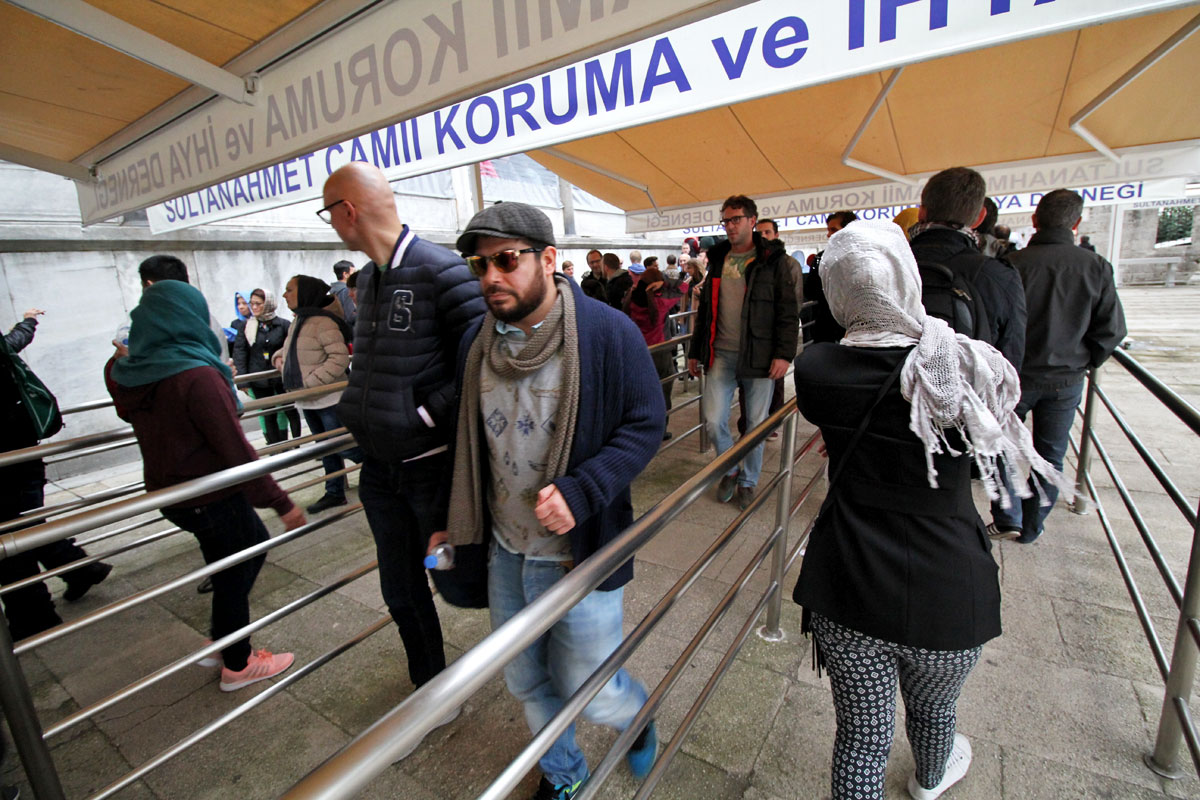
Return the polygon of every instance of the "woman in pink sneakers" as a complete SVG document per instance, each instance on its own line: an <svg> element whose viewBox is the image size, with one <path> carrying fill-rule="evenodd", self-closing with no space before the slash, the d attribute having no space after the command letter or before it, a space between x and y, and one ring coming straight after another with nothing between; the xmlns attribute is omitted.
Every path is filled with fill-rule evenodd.
<svg viewBox="0 0 1200 800"><path fill-rule="evenodd" d="M106 383L120 417L132 424L143 456L145 486L149 492L257 459L241 429L230 369L223 363L220 343L209 328L207 304L199 291L180 280L163 280L148 286L133 313L127 354L121 346L105 368ZM273 508L289 530L305 524L305 517L270 476L262 476L239 486L223 489L162 510L166 519L195 535L206 563L211 563L269 539L267 531L254 508ZM250 618L248 596L266 556L261 555L213 574L211 637L218 640L249 624ZM252 651L248 637L223 647L220 690L232 691L279 674L292 666L292 653L273 654L265 650Z"/></svg>
<svg viewBox="0 0 1200 800"><path fill-rule="evenodd" d="M831 781L833 798L883 798L885 770L893 738L897 682L906 707L906 730L916 766L906 786L915 800L934 800L965 775L971 760L970 741L956 730L956 702L985 642L1001 634L999 585L986 531L971 497L971 464L976 463L990 494L998 495L1000 469L1017 475L1033 470L1062 486L1062 475L1035 452L1030 435L1013 412L1020 394L1017 372L994 347L954 333L945 322L925 315L916 261L901 230L892 223L858 221L833 234L820 266L833 318L847 330L840 342L811 345L796 359L795 380L799 411L821 429L829 456L830 484L805 556L793 599L804 607L802 628L814 634L818 657L829 671L837 722Z"/></svg>

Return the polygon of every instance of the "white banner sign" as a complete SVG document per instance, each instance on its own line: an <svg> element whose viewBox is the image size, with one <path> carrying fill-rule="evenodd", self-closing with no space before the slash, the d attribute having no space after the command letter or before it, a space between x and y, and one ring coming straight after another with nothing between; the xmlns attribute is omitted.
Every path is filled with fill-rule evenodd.
<svg viewBox="0 0 1200 800"><path fill-rule="evenodd" d="M300 68L271 74L271 91L257 110L217 103L209 116L198 115L103 165L101 182L79 186L86 223L192 191L185 204L157 214L159 225L190 225L317 196L327 171L357 157L378 164L392 179L431 172L936 57L1195 3L1191 0L897 0L798 3L793 0L763 0L473 98L411 118L329 149L297 156L296 142L317 139L331 129L358 130L364 104L377 114L390 105L398 117L434 92L432 85L457 69L456 83L467 83L468 56L478 69L469 77L481 81L499 41L492 41L493 11L508 4L456 0L418 24L399 2L373 18L360 50L341 39L305 57ZM579 9L582 0L540 0L542 48L561 44L560 37L576 43L596 34L576 12L568 29L551 10ZM609 16L623 18L646 11L617 0ZM194 190L248 171L257 170L213 193ZM289 165L266 168L265 154L293 158ZM460 17L465 2L478 11ZM415 28L430 40L422 46ZM591 0L592 12L605 3Z"/></svg>
<svg viewBox="0 0 1200 800"><path fill-rule="evenodd" d="M1200 175L1200 143L1134 148L1122 152L1122 163L1116 164L1101 156L1077 156L1012 165L978 168L987 182L988 192L1002 213L1032 212L1044 192L1059 188L1073 188L1082 194L1086 205L1110 205L1181 197L1186 188L1185 176ZM759 206L759 218L800 218L806 222L794 227L823 226L825 216L837 210L854 210L867 218L890 218L902 208L919 205L926 174L917 186L888 182L862 183L813 191L754 198ZM645 211L626 215L628 233L704 229L705 233L717 232L721 201L665 210L660 214Z"/></svg>

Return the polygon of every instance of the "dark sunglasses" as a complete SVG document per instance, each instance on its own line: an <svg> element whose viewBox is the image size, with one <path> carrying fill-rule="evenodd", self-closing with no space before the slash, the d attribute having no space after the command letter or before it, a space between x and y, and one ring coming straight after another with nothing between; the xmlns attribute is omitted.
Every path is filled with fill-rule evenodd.
<svg viewBox="0 0 1200 800"><path fill-rule="evenodd" d="M531 247L519 250L504 250L489 256L480 256L476 255L464 257L471 272L480 279L486 274L489 264L493 265L500 271L506 274L515 271L518 266L521 254L540 252L546 248Z"/></svg>

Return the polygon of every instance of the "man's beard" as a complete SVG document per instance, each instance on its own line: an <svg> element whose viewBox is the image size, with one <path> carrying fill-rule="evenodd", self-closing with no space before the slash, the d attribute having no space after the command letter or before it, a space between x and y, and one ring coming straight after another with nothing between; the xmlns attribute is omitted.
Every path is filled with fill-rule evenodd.
<svg viewBox="0 0 1200 800"><path fill-rule="evenodd" d="M532 286L524 296L518 295L506 289L494 288L485 295L485 302L493 295L507 295L516 297L517 303L509 309L498 309L489 302L488 307L496 318L506 323L516 323L528 316L539 307L546 297L547 286L544 280Z"/></svg>

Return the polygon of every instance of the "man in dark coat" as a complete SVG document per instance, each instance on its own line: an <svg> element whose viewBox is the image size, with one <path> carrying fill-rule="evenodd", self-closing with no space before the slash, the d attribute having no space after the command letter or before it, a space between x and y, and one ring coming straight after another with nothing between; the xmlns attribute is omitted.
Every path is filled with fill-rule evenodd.
<svg viewBox="0 0 1200 800"><path fill-rule="evenodd" d="M1035 448L1045 459L1061 470L1071 425L1082 394L1086 371L1103 363L1125 337L1127 330L1111 263L1094 252L1075 245L1074 232L1081 220L1083 197L1068 189L1057 189L1043 196L1032 219L1036 231L1026 247L1009 255L1009 261L1021 275L1028 313L1025 356L1020 371L1022 397L1015 410L1023 421L1031 412ZM999 502L992 502L993 523L988 529L993 538L1032 542L1041 534L1058 492L1054 486L1041 480L1041 490L1049 501L1043 505L1038 492L1023 500L1010 492L1010 508L1004 509Z"/></svg>
<svg viewBox="0 0 1200 800"><path fill-rule="evenodd" d="M500 627L633 522L630 484L656 453L663 433L664 401L656 372L639 330L625 315L587 298L570 280L555 276L556 250L550 219L532 206L508 202L485 209L473 218L457 241L482 285L489 313L469 331L459 348L461 385L448 531L452 545L477 545L491 538L487 593L493 628ZM509 690L523 702L531 732L538 732L613 651L623 638L623 587L632 577L633 562L627 562L573 607L551 629L504 668ZM570 729L562 734L539 761L544 776L536 798L570 799L588 776L587 762ZM588 720L626 730L647 699L646 689L621 668L582 712ZM653 721L635 739L626 759L637 779L648 774L658 748Z"/></svg>
<svg viewBox="0 0 1200 800"><path fill-rule="evenodd" d="M977 171L963 167L954 167L938 173L929 179L922 191L919 223L910 230L912 250L919 263L938 263L969 277L987 314L990 330L981 339L997 348L1019 372L1024 354L1026 321L1025 296L1018 273L1005 262L983 255L980 238L972 228L985 218L986 181Z"/></svg>
<svg viewBox="0 0 1200 800"><path fill-rule="evenodd" d="M702 286L694 332L689 348L688 370L695 377L703 366L707 375L701 404L709 435L719 455L732 446L729 417L735 385L741 384L746 394L747 429L752 429L766 419L775 379L782 377L798 351L799 307L796 277L800 272L780 240L768 241L755 231L758 205L745 195L733 195L724 202L721 214L728 238L708 251L709 273ZM728 503L736 495L743 510L751 502L762 465L762 444L719 481L717 500Z"/></svg>
<svg viewBox="0 0 1200 800"><path fill-rule="evenodd" d="M454 371L458 344L468 327L485 312L479 286L462 259L448 249L421 239L400 221L390 185L378 168L355 161L335 171L324 184L324 208L320 213L349 247L372 258L359 274L358 309L349 382L336 412L364 452L359 495L377 547L381 590L404 645L412 684L421 686L445 667L442 633L423 564L426 546L447 497L441 480L456 392Z"/></svg>

